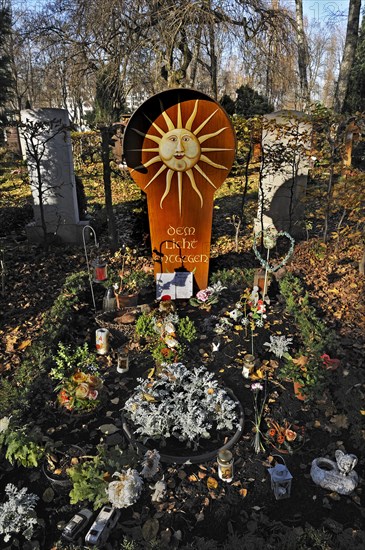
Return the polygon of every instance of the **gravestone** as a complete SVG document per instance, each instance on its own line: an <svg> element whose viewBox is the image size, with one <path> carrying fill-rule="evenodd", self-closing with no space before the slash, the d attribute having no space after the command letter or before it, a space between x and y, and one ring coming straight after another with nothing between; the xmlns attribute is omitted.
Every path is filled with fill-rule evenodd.
<svg viewBox="0 0 365 550"><path fill-rule="evenodd" d="M312 138L312 125L309 118L306 114L295 111L280 111L263 116L262 146L261 183L259 187L258 211L254 226L255 235L268 227L273 226L279 231L286 231L295 236L301 235L304 230L303 224L304 206L310 161Z"/></svg>
<svg viewBox="0 0 365 550"><path fill-rule="evenodd" d="M6 135L6 141L8 150L15 154L17 156L21 157L22 155L18 128L15 126L10 126L5 129Z"/></svg>
<svg viewBox="0 0 365 550"><path fill-rule="evenodd" d="M187 89L171 89L152 97L140 106L130 119L124 135L124 153L127 165L134 180L147 195L152 251L155 264L155 276L161 273L193 272L196 286L201 289L208 287L208 279L214 192L223 184L232 166L235 153L235 135L228 116L218 103L203 93Z"/></svg>
<svg viewBox="0 0 365 550"><path fill-rule="evenodd" d="M26 227L27 237L32 242L44 242L44 233L42 227L42 210L46 227L47 233L55 236L64 243L82 244L82 230L89 222L80 220L73 163L71 140L69 128L69 120L67 111L63 109L36 109L21 111L21 123L20 133L23 152L26 159L33 200L34 221Z"/></svg>

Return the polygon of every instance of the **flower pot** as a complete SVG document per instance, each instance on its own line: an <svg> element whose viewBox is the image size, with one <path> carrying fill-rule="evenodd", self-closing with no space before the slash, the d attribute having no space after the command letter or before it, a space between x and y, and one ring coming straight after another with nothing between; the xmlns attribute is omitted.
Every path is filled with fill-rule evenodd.
<svg viewBox="0 0 365 550"><path fill-rule="evenodd" d="M67 491L72 487L72 483L67 474L67 469L71 467L73 459L81 457L85 455L85 450L76 445L71 445L69 446L61 446L50 453L42 465L42 470L46 478L55 489L61 491Z"/></svg>
<svg viewBox="0 0 365 550"><path fill-rule="evenodd" d="M191 464L204 463L217 457L219 452L225 450L230 449L240 438L243 432L244 424L244 412L241 404L232 391L227 388L226 390L229 395L237 404L239 412L239 424L236 431L225 444L210 451L204 452L199 454L192 451L184 456L180 455L177 456L163 453L159 448L161 462L181 464L187 463ZM130 442L133 445L140 451L144 453L149 449L146 446L139 442L134 438L133 433L124 416L122 416L122 424L123 430L127 438Z"/></svg>
<svg viewBox="0 0 365 550"><path fill-rule="evenodd" d="M304 401L306 400L306 396L302 394L300 390L303 388L303 384L299 383L300 382L293 381L294 393L298 400Z"/></svg>
<svg viewBox="0 0 365 550"><path fill-rule="evenodd" d="M133 307L137 306L139 293L137 291L136 293L128 295L119 295L117 299L117 304L119 304L119 309L121 309L129 307Z"/></svg>

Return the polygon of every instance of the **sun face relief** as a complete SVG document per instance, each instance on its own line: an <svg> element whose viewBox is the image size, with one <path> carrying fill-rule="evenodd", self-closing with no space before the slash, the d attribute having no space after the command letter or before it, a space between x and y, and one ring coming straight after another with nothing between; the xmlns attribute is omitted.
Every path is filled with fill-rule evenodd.
<svg viewBox="0 0 365 550"><path fill-rule="evenodd" d="M163 163L169 168L175 171L184 172L192 168L199 160L201 151L199 142L195 135L184 127L183 129L177 129L167 132L161 139L159 147L159 154Z"/></svg>
<svg viewBox="0 0 365 550"><path fill-rule="evenodd" d="M213 188L217 188L215 184L209 177L201 165L203 163L221 170L229 170L226 166L217 163L208 157L211 153L235 150L233 148L207 147L202 144L226 131L229 126L223 126L210 133L203 133L203 130L208 123L217 113L219 109L214 110L195 130L193 126L198 112L199 100L196 100L188 120L183 125L181 108L181 104L177 103L177 119L174 123L166 111L161 111L167 130L151 121L152 126L159 135L148 133L142 133L138 128L131 128L136 132L140 134L147 140L154 143L155 147L145 146L140 150L146 153L158 153L142 165L136 167L132 171L148 167L155 164L160 165L158 169L145 186L145 190L158 179L161 174L165 171L165 189L159 202L162 209L164 201L170 192L173 179L177 179L179 212L181 217L182 212L183 184L189 183L200 200L200 206L203 207L204 200L195 180L196 173L200 174Z"/></svg>

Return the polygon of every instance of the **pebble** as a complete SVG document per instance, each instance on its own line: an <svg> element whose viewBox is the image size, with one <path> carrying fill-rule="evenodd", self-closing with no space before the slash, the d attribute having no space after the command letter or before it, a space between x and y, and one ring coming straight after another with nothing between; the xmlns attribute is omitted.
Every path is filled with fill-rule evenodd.
<svg viewBox="0 0 365 550"><path fill-rule="evenodd" d="M52 488L50 487L49 487L43 492L42 496L42 500L46 503L49 503L53 501L55 494Z"/></svg>
<svg viewBox="0 0 365 550"><path fill-rule="evenodd" d="M99 429L103 434L107 434L109 435L114 433L120 429L113 424L104 424L100 426L99 425Z"/></svg>

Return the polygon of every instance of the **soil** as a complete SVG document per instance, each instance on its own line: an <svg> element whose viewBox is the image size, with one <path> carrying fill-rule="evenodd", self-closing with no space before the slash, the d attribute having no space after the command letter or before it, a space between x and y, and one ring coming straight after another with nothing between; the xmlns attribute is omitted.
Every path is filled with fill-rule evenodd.
<svg viewBox="0 0 365 550"><path fill-rule="evenodd" d="M162 502L151 503L152 490L146 483L141 497L134 506L124 510L105 548L118 549L124 536L136 541L136 548L255 548L279 549L286 548L359 549L364 547L364 467L365 433L363 426L364 371L362 367L365 347L363 306L359 294L364 289L364 277L357 274L356 252L337 250L337 259L324 262L314 256L310 240L297 243L289 269L299 275L311 293L318 311L341 339L340 367L331 372L326 389L312 401L300 401L295 397L291 383L278 381L274 375L262 380L267 392L265 413L304 427L305 443L293 454L282 455L293 477L291 495L289 499L276 500L271 489L268 471L274 460L281 461L276 450L267 445L263 451L256 454L252 446L254 413L251 381L242 377L242 356L252 352L251 336L235 326L220 338L220 348L213 352L212 342L217 336L212 330L217 319L232 310L243 289L239 286L227 288L210 311L190 306L188 302L177 303L178 316L189 316L195 323L199 337L188 349L184 361L187 366L205 365L241 402L245 415L243 435L232 448L234 459L234 478L232 483L223 482L218 478L217 463L214 459L201 464L163 464L155 481L163 476L168 488ZM6 251L11 260L5 295L2 299L3 320L2 337L5 344L2 354L2 372L6 375L20 364L22 356L21 342L35 339L40 329L42 313L50 307L67 273L80 268L80 252L54 248L46 258L39 249L30 249L19 240ZM108 445L126 447L128 442L122 428L122 407L141 377L146 377L154 362L142 341L136 341L130 352L129 371L124 375L117 374L115 362L103 358L106 393L101 409L86 417L66 414L53 407L54 397L52 385L46 379L38 380L38 391L27 422L34 421L50 439L67 444L77 444L92 454L101 439ZM41 497L36 511L41 523L34 538L40 549L51 550L59 539L62 527L82 506L70 506L67 492L54 488L50 497L49 483L39 468L13 467L1 456L0 491L10 482L26 487ZM316 486L309 475L313 458L326 456L332 459L338 447L360 458L356 468L360 478L359 486L352 496L341 496ZM261 362L271 359L264 344L272 333L296 337L295 326L286 312L275 279L269 291L271 301L265 326L257 330L254 340L254 354ZM67 340L76 344L86 341L93 347L95 331L98 327L92 307L91 295L87 295L72 325L67 327ZM227 252L216 247L211 264L212 271L235 266L258 267L251 251ZM149 543L148 528L151 521L158 522L157 547ZM15 536L9 546L2 542L2 548L37 548ZM140 297L140 302L156 307L152 289ZM114 434L102 434L99 427L111 423L117 428ZM104 291L97 287L96 296L99 305ZM120 346L116 333L110 344L115 348ZM214 222L221 227L219 215ZM12 343L8 336L16 334Z"/></svg>

